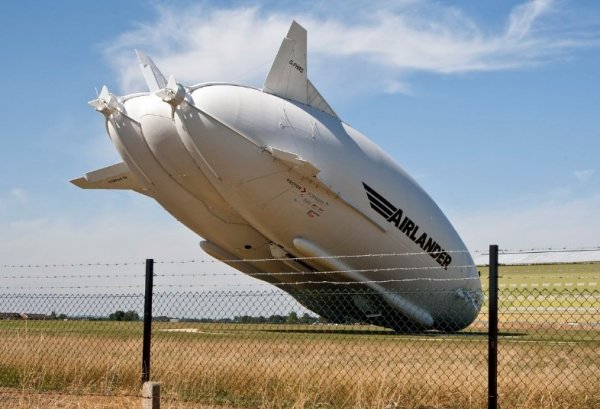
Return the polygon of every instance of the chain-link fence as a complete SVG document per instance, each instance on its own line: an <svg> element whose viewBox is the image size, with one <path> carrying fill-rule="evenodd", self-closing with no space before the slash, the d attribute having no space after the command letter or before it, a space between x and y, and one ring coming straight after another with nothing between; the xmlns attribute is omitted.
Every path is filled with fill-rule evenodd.
<svg viewBox="0 0 600 409"><path fill-rule="evenodd" d="M165 399L239 407L486 408L488 395L488 266L479 266L484 297L480 312L466 329L454 331L465 323L456 321L451 311L464 307L465 298L477 305L481 301L452 290L411 287L410 291L399 288L385 291L356 285L335 285L325 288L281 289L255 281L241 284L235 275L224 280L221 274L208 272L204 263L157 263L153 301L151 379L160 382ZM4 288L0 295L0 387L79 394L137 395L140 387L144 304L142 273L136 288L129 284L122 286L136 294L115 294L123 266L111 265L101 274L56 274L43 289L31 284L14 284L20 291ZM500 266L499 287L498 394L501 407L530 408L599 408L600 400L600 263L574 263ZM436 329L421 327L393 306L401 299L416 305L438 305ZM37 274L7 273L4 277L43 277L36 266ZM141 274L143 265L127 266ZM93 276L96 284L82 283Z"/></svg>

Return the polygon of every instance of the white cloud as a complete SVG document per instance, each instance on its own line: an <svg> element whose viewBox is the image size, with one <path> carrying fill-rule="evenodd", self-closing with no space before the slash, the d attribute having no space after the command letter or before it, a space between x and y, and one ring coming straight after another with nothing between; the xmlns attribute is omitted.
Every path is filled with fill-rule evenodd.
<svg viewBox="0 0 600 409"><path fill-rule="evenodd" d="M535 0L515 7L509 18L506 34L506 38L515 39L522 39L526 37L531 30L533 25L537 18L547 12L552 7L552 0Z"/></svg>
<svg viewBox="0 0 600 409"><path fill-rule="evenodd" d="M580 184L584 184L590 181L594 174L594 169L588 169L584 170L578 170L573 172L573 174L577 180Z"/></svg>
<svg viewBox="0 0 600 409"><path fill-rule="evenodd" d="M22 188L15 187L4 193L0 192L0 216L9 209L13 209L17 207L21 207L28 204L30 201L30 195L26 190Z"/></svg>
<svg viewBox="0 0 600 409"><path fill-rule="evenodd" d="M20 204L24 204L28 203L29 199L29 195L28 194L24 189L20 188L12 188L10 192L10 196L14 199Z"/></svg>
<svg viewBox="0 0 600 409"><path fill-rule="evenodd" d="M165 6L157 7L158 21L143 24L135 30L124 34L106 50L107 57L119 74L122 87L125 91L145 89L133 51L134 47L149 53L166 75L174 74L179 81L189 84L206 81L231 81L237 77L241 80L253 82L264 76L277 50L278 44L289 25L289 20L278 17L262 19L256 8L242 8L230 10L208 9L193 7L189 10L172 10ZM257 65L263 65L265 71L252 72Z"/></svg>
<svg viewBox="0 0 600 409"><path fill-rule="evenodd" d="M359 86L357 79L362 77L386 92L406 92L407 86L399 77L415 71L422 71L447 74L475 71L513 69L540 63L571 48L588 44L578 36L561 30L561 26L547 21L547 17L559 13L557 5L549 0L539 0L524 3L515 7L506 18L506 25L493 33L458 9L425 1L404 3L392 8L387 2L369 5L369 15L360 21L348 20L332 12L324 13L322 7L307 7L294 17L309 30L309 56L312 66L317 65L328 70L317 74L323 81L338 81ZM122 91L127 92L145 89L132 50L138 48L151 54L167 74L174 73L182 83L225 80L260 85L293 17L280 11L267 11L257 7L218 8L205 5L174 9L166 5L157 6L157 18L123 34L105 48L106 56L119 75Z"/></svg>
<svg viewBox="0 0 600 409"><path fill-rule="evenodd" d="M592 247L600 245L600 218L597 213L600 208L600 193L586 197L574 199L567 197L561 200L551 201L530 202L518 205L512 205L502 208L485 210L477 214L464 215L452 218L455 226L471 250L486 250L490 244L496 244L505 249L558 248L565 248Z"/></svg>
<svg viewBox="0 0 600 409"><path fill-rule="evenodd" d="M383 83L385 93L391 94L402 93L400 94L410 95L412 91L409 84L405 82L396 80L388 80Z"/></svg>

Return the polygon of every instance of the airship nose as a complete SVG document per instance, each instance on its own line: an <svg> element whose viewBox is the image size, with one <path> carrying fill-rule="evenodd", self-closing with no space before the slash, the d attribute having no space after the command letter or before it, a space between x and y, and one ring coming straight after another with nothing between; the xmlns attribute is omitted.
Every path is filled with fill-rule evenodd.
<svg viewBox="0 0 600 409"><path fill-rule="evenodd" d="M481 290L460 288L453 291L451 296L447 300L447 306L442 313L436 316L434 328L444 331L455 331L463 329L470 325L478 316L483 300L483 293Z"/></svg>

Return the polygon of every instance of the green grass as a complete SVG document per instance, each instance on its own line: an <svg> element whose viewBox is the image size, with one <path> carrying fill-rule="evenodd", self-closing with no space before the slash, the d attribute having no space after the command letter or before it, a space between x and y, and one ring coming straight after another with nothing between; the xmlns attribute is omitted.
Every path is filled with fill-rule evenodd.
<svg viewBox="0 0 600 409"><path fill-rule="evenodd" d="M546 264L524 265L500 265L498 271L500 288L514 289L519 288L534 288L542 290L564 290L568 291L573 290L579 291L586 290L600 290L600 263L571 263L569 264ZM481 274L481 278L484 288L487 288L489 280L489 273L488 266L479 266L478 269ZM573 285L567 286L568 282Z"/></svg>
<svg viewBox="0 0 600 409"><path fill-rule="evenodd" d="M139 338L143 332L142 322L91 321L85 320L8 320L6 321L0 321L0 330L7 332L14 331L24 335L34 336L37 334L42 334L46 336L63 336L67 335L75 337L87 337L117 339Z"/></svg>
<svg viewBox="0 0 600 409"><path fill-rule="evenodd" d="M499 307L500 313L523 314L530 313L545 320L554 319L551 315L563 317L563 321L572 322L569 316L581 314L581 309L588 310L588 317L578 317L592 323L600 320L600 299L597 295L600 290L600 263L572 263L568 264L505 265L499 265ZM482 286L486 292L489 284L489 272L487 266L481 266L477 268L481 275ZM577 307L580 311L573 311Z"/></svg>

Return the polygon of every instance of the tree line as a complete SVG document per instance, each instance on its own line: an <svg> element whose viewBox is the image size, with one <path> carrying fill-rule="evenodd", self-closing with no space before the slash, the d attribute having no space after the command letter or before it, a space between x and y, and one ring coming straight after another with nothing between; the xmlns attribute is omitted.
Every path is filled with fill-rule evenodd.
<svg viewBox="0 0 600 409"><path fill-rule="evenodd" d="M253 316L247 315L235 316L232 318L186 318L178 319L178 321L209 323L250 323L257 324L261 323L278 324L302 324L325 323L325 319L305 313L300 316L294 311L292 311L286 315L275 314L268 316ZM139 313L133 310L124 311L122 310L117 310L104 317L69 317L65 314L58 314L54 311L47 317L50 319L78 319L97 320L120 321L141 321ZM153 321L171 321L173 318L165 316L153 317Z"/></svg>
<svg viewBox="0 0 600 409"><path fill-rule="evenodd" d="M268 316L253 316L247 315L235 316L232 318L227 317L221 318L186 318L178 319L178 321L188 322L211 323L233 323L256 324L303 324L324 323L328 322L324 318L316 317L306 313L300 316L295 312L293 311L286 315L275 314ZM154 320L159 321L168 321L172 318L162 316L164 317L155 317Z"/></svg>

